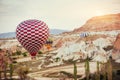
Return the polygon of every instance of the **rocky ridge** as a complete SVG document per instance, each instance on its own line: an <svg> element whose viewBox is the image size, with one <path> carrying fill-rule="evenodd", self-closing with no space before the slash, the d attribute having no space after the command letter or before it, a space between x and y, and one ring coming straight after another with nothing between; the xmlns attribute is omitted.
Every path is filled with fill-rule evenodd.
<svg viewBox="0 0 120 80"><path fill-rule="evenodd" d="M116 30L120 30L120 13L116 14L112 14L100 16L97 16L90 19L82 26L72 31L76 33L77 32L93 31L109 31Z"/></svg>

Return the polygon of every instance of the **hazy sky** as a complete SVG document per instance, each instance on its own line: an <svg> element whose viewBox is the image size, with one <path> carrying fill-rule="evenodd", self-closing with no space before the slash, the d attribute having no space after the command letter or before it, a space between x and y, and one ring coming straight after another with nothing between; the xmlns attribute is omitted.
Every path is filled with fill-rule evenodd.
<svg viewBox="0 0 120 80"><path fill-rule="evenodd" d="M44 21L49 27L50 28L63 29L68 30L72 30L81 26L90 18L94 16L103 15L105 14L120 13L120 0L0 0L0 33L7 32L12 32L16 30L16 26L22 21L29 19L38 19Z"/></svg>

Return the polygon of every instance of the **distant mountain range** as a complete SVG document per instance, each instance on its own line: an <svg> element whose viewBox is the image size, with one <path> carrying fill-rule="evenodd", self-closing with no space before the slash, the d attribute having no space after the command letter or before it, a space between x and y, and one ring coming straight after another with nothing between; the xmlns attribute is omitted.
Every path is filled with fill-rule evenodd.
<svg viewBox="0 0 120 80"><path fill-rule="evenodd" d="M0 39L9 38L15 38L16 36L15 32L10 32L6 33L1 33L0 35Z"/></svg>
<svg viewBox="0 0 120 80"><path fill-rule="evenodd" d="M68 32L68 30L55 29L50 29L50 34L60 34L64 32Z"/></svg>
<svg viewBox="0 0 120 80"><path fill-rule="evenodd" d="M16 33L14 32L9 32L7 33L0 33L0 37L1 39L8 38L15 38L16 37ZM67 31L68 30L55 29L50 29L50 34L54 34L55 35L60 34Z"/></svg>

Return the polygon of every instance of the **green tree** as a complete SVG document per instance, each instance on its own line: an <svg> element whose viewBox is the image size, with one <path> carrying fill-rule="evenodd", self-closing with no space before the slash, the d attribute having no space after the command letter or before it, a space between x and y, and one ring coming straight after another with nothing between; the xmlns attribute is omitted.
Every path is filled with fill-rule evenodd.
<svg viewBox="0 0 120 80"><path fill-rule="evenodd" d="M21 55L22 52L20 51L16 51L17 56L18 55Z"/></svg>
<svg viewBox="0 0 120 80"><path fill-rule="evenodd" d="M27 75L29 72L29 68L30 67L21 65L17 70L18 71L16 71L18 75L20 78L20 80L26 80L27 76Z"/></svg>
<svg viewBox="0 0 120 80"><path fill-rule="evenodd" d="M4 76L5 80L7 79L7 69L8 63L6 62L4 62Z"/></svg>
<svg viewBox="0 0 120 80"><path fill-rule="evenodd" d="M79 59L78 60L74 60L74 58L70 59L67 61L65 61L63 62L71 64L72 63L74 67L73 71L74 75L73 73L74 79L75 80L77 80L77 65L76 64Z"/></svg>
<svg viewBox="0 0 120 80"><path fill-rule="evenodd" d="M109 59L107 63L108 68L107 69L107 74L108 80L112 80L112 66L111 59Z"/></svg>
<svg viewBox="0 0 120 80"><path fill-rule="evenodd" d="M74 68L74 80L77 80L77 68L76 61L73 62Z"/></svg>
<svg viewBox="0 0 120 80"><path fill-rule="evenodd" d="M106 63L101 63L101 67L103 67L101 69L103 77L103 80L106 80Z"/></svg>
<svg viewBox="0 0 120 80"><path fill-rule="evenodd" d="M74 68L73 70L74 76L74 80L77 80L77 65L76 64L78 60L73 60L74 58L70 59L69 58L68 62L73 64Z"/></svg>
<svg viewBox="0 0 120 80"><path fill-rule="evenodd" d="M55 57L55 62L61 61L60 60L60 58L58 56L56 59Z"/></svg>
<svg viewBox="0 0 120 80"><path fill-rule="evenodd" d="M23 56L26 57L27 57L27 52L22 53Z"/></svg>
<svg viewBox="0 0 120 80"><path fill-rule="evenodd" d="M38 54L43 54L43 52L41 51L39 51Z"/></svg>
<svg viewBox="0 0 120 80"><path fill-rule="evenodd" d="M0 80L2 77L1 78L2 75L2 70L0 66Z"/></svg>
<svg viewBox="0 0 120 80"><path fill-rule="evenodd" d="M13 68L14 70L13 65L14 64L9 64L10 70L10 77L12 80L13 73Z"/></svg>
<svg viewBox="0 0 120 80"><path fill-rule="evenodd" d="M97 60L97 70L95 78L96 80L100 80L100 72L99 69L100 71L99 66L99 62Z"/></svg>
<svg viewBox="0 0 120 80"><path fill-rule="evenodd" d="M85 68L86 80L89 80L90 71L89 60L89 59L88 56L85 62Z"/></svg>

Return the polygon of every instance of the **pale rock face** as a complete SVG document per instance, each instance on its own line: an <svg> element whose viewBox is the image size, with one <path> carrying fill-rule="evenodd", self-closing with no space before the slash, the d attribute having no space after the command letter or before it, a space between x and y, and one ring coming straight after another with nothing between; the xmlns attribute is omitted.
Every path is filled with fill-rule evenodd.
<svg viewBox="0 0 120 80"><path fill-rule="evenodd" d="M98 39L94 41L93 40L93 44L96 46L99 46L100 48L100 49L109 45L111 45L110 41L106 39L102 38L100 38Z"/></svg>
<svg viewBox="0 0 120 80"><path fill-rule="evenodd" d="M118 59L114 62L120 63L120 59Z"/></svg>
<svg viewBox="0 0 120 80"><path fill-rule="evenodd" d="M107 62L107 58L106 57L101 55L97 55L94 59L93 57L93 61L106 62Z"/></svg>
<svg viewBox="0 0 120 80"><path fill-rule="evenodd" d="M57 53L57 55L56 55L52 58L57 58L57 57L61 58L65 60L72 59L74 57L76 59L85 59L87 56L92 58L94 60L92 61L97 61L106 62L108 58L108 57L105 56L109 56L108 53L109 52L106 52L103 48L107 46L112 45L112 43L109 39L105 38L98 38L92 41L87 41L87 42L83 40L82 40L78 42L75 41L77 40L73 40L72 42L70 41L64 42L63 46L59 48L55 51L53 51Z"/></svg>
<svg viewBox="0 0 120 80"><path fill-rule="evenodd" d="M113 51L112 54L112 58L115 60L120 59L120 51Z"/></svg>
<svg viewBox="0 0 120 80"><path fill-rule="evenodd" d="M5 42L6 43L1 46L0 47L1 48L6 48L6 49L14 46L20 44L15 40L8 40Z"/></svg>

